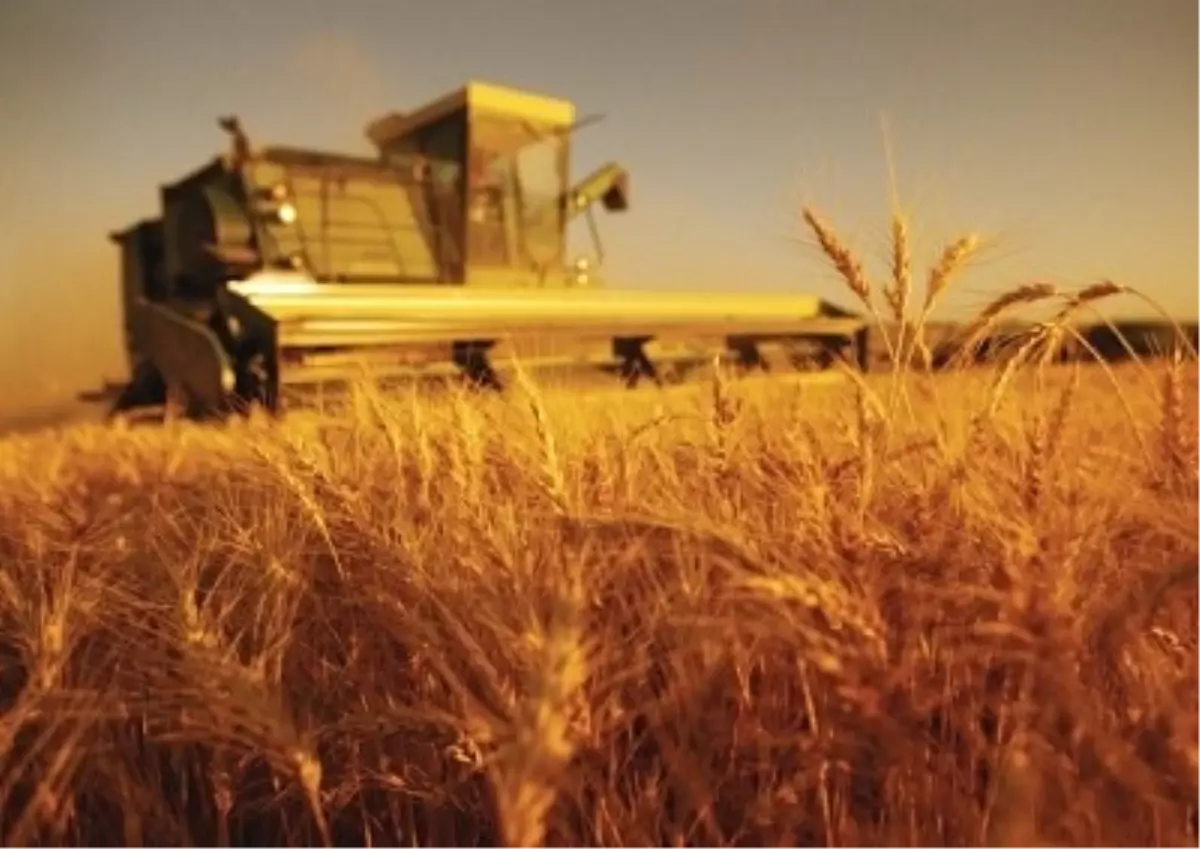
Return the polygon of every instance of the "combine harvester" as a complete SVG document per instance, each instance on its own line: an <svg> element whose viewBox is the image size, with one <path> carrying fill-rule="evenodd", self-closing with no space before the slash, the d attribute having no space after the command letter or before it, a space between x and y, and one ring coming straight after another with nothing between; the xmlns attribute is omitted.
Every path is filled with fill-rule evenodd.
<svg viewBox="0 0 1200 849"><path fill-rule="evenodd" d="M306 395L303 390L370 377L380 380L457 376L500 389L502 372L515 358L524 368L581 367L616 372L632 387L642 378L660 382L721 354L751 369L781 363L800 369L829 367L834 357L848 356L865 365L865 321L817 298L802 295L667 293L613 290L597 286L583 260L573 264L566 259L568 224L583 215L602 259L592 208L598 203L614 213L628 206L628 175L618 164L605 165L574 186L569 183L570 135L578 126L572 103L484 83L473 83L412 113L383 115L366 129L378 155L364 157L282 147L252 148L235 117L220 120L232 141L230 151L161 190L161 214L111 236L122 250L124 329L131 379L106 391L114 414L152 407L198 417L229 414L259 403L274 413Z"/></svg>

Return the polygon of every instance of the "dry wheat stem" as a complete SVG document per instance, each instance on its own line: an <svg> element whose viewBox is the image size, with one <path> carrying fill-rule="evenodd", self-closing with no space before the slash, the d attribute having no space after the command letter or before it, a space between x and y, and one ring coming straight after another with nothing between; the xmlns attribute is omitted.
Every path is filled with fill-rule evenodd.
<svg viewBox="0 0 1200 849"><path fill-rule="evenodd" d="M951 278L969 259L978 249L981 239L975 234L968 234L947 245L930 271L927 282L925 299L922 310L922 323L932 312L938 299L947 287Z"/></svg>
<svg viewBox="0 0 1200 849"><path fill-rule="evenodd" d="M1142 357L1135 350L1123 332L1117 327L1115 323L1102 312L1091 302L1083 302L1079 306L1098 318L1112 332L1114 337L1121 346L1125 354L1129 359L1142 373L1148 380L1151 376L1151 370Z"/></svg>
<svg viewBox="0 0 1200 849"><path fill-rule="evenodd" d="M1189 477L1185 430L1186 426L1184 413L1182 369L1182 357L1177 349L1164 371L1161 395L1161 414L1160 439L1162 455L1161 459L1171 483L1183 482Z"/></svg>
<svg viewBox="0 0 1200 849"><path fill-rule="evenodd" d="M892 278L890 284L885 287L885 296L891 308L893 319L902 325L906 320L908 303L911 292L911 273L907 217L898 211L893 214L892 225Z"/></svg>
<svg viewBox="0 0 1200 849"><path fill-rule="evenodd" d="M912 345L921 343L922 328L911 326L907 315L911 289L911 276L907 222L906 216L897 208L893 213L892 234L892 270L891 281L884 291L897 325L896 340L888 347L895 352L892 358L892 383L888 405L888 420L894 420L897 402L902 394L909 412L912 413L911 400L908 396L905 383L900 380L902 372L907 374Z"/></svg>
<svg viewBox="0 0 1200 849"><path fill-rule="evenodd" d="M872 290L860 263L840 240L836 234L813 210L806 206L802 210L802 216L816 237L821 248L850 290L867 309L879 329L885 326L872 297ZM888 334L883 331L882 338L892 359L896 356L895 348Z"/></svg>
<svg viewBox="0 0 1200 849"><path fill-rule="evenodd" d="M1157 314L1170 324L1179 343L1192 359L1197 359L1200 355L1192 344L1188 335L1184 331L1176 317L1172 315L1157 301L1138 289L1131 287L1124 287L1124 292L1139 299L1145 303Z"/></svg>
<svg viewBox="0 0 1200 849"><path fill-rule="evenodd" d="M1074 338L1075 342L1088 351L1106 378L1119 402L1142 455L1148 462L1152 462L1152 457L1141 429L1138 425L1138 419L1118 378L1108 363L1089 341L1073 327L1066 325L1064 331Z"/></svg>
<svg viewBox="0 0 1200 849"><path fill-rule="evenodd" d="M1111 281L1104 280L1067 295L1064 299L1064 306L1047 322L1052 325L1060 326L1066 323L1069 317L1083 307L1104 299L1126 293L1126 288Z"/></svg>
<svg viewBox="0 0 1200 849"><path fill-rule="evenodd" d="M954 364L960 367L966 364L968 357L974 356L975 348L1004 315L1018 307L1036 303L1057 296L1060 290L1052 284L1044 281L1030 284L1025 284L1003 293L987 304L958 336L962 341L954 357Z"/></svg>
<svg viewBox="0 0 1200 849"><path fill-rule="evenodd" d="M555 438L548 419L548 414L540 392L521 366L514 358L514 369L520 384L526 395L541 452L541 469L544 476L547 494L556 511L565 515L568 511L565 479Z"/></svg>
<svg viewBox="0 0 1200 849"><path fill-rule="evenodd" d="M834 231L809 208L805 207L802 211L803 218L809 224L821 247L853 294L866 306L871 305L871 288L860 264L842 243Z"/></svg>

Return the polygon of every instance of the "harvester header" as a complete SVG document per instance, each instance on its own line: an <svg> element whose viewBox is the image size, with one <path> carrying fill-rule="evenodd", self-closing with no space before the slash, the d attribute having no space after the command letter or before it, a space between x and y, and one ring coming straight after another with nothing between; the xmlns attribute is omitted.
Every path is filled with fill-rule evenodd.
<svg viewBox="0 0 1200 849"><path fill-rule="evenodd" d="M750 363L761 363L764 346L783 344L791 350L816 341L821 354L845 348L861 335L862 321L812 297L628 292L598 288L586 261L567 261L567 228L579 215L587 218L599 259L604 258L592 212L597 204L614 213L629 209L628 175L618 163L607 163L572 185L570 138L581 125L572 102L475 81L455 92L411 112L383 114L365 128L376 153L366 156L279 146L254 147L236 116L219 120L230 137L229 150L160 190L161 214L112 235L122 250L125 335L132 373L115 409L179 402L194 414L227 412L257 402L279 410L286 388L344 381L366 373L380 378L460 374L478 383L500 386L498 370L515 353L526 366L581 365L619 370L631 385L641 377L660 378L662 366L678 366L730 352Z"/></svg>

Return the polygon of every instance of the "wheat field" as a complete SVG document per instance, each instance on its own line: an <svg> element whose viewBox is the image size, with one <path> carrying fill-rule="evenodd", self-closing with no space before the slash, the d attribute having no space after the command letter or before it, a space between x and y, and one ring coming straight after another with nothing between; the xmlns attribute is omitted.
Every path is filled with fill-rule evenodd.
<svg viewBox="0 0 1200 849"><path fill-rule="evenodd" d="M93 424L0 441L0 831L6 844L525 845L1197 845L1197 379L1194 353L1120 365L1051 365L1045 347L1069 332L1069 312L1118 288L1111 283L1064 295L1040 284L1002 296L979 316L975 330L1020 304L1057 296L1061 309L994 366L931 374L899 355L895 371L819 384L739 380L717 365L702 383L665 392L567 394L524 379L504 398L456 392L385 396L366 385L323 415L148 429ZM890 283L878 294L826 224L808 213L816 237L855 295L909 320L896 352L921 351L921 323L975 241L956 240L933 267L917 304L900 219Z"/></svg>

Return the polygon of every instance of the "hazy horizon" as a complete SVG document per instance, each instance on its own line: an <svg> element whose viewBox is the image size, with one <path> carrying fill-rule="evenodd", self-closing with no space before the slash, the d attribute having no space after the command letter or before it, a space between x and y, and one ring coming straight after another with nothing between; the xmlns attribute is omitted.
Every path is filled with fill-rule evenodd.
<svg viewBox="0 0 1200 849"><path fill-rule="evenodd" d="M144 0L5 0L0 6L0 78L5 120L0 152L7 165L0 211L1 414L46 403L125 374L119 340L118 257L106 234L156 212L157 187L186 173L225 147L215 117L236 112L255 141L369 152L363 129L379 113L413 108L476 78L572 99L581 115L604 112L606 120L580 131L574 144L576 174L614 158L632 172L632 207L624 216L601 215L607 278L616 286L709 290L797 289L851 305L798 224L800 201L818 206L864 258L880 267L887 243L888 181L880 121L886 116L903 202L913 213L919 271L942 242L973 229L994 244L948 294L942 315L952 318L974 309L998 290L1036 277L1075 287L1106 277L1135 286L1184 318L1197 314L1197 4L1182 0L973 3L966 0L843 0L552 3L547 0L409 2L296 0L283 4Z"/></svg>

